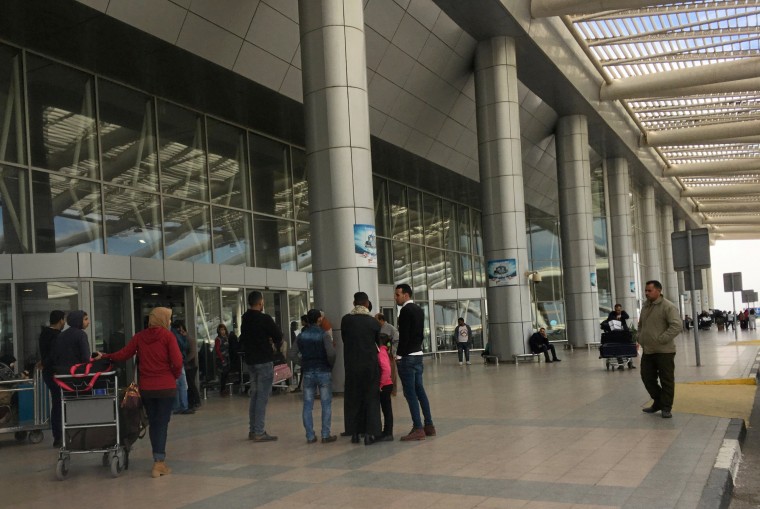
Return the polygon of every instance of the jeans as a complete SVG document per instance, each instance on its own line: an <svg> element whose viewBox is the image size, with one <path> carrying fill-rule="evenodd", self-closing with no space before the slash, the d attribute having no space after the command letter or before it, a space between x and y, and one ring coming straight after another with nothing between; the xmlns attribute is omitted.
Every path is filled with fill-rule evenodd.
<svg viewBox="0 0 760 509"><path fill-rule="evenodd" d="M470 362L470 347L469 342L457 342L458 357L460 364L463 360L463 356L462 353L464 352L466 362Z"/></svg>
<svg viewBox="0 0 760 509"><path fill-rule="evenodd" d="M319 371L308 371L303 374L303 423L306 433L307 440L311 440L315 438L313 426L313 408L316 389L319 389L321 404L321 438L328 438L331 434L331 414L332 392L332 379L331 372Z"/></svg>
<svg viewBox="0 0 760 509"><path fill-rule="evenodd" d="M653 406L660 409L670 411L672 407L674 397L675 381L674 371L675 371L674 361L675 353L657 353L653 354L643 354L640 361L640 374L645 387L653 401Z"/></svg>
<svg viewBox="0 0 760 509"><path fill-rule="evenodd" d="M404 396L409 406L414 428L418 429L423 427L423 422L420 415L420 406L424 417L424 425L433 425L428 397L427 396L423 384L423 355L409 355L401 358L398 365L398 373L402 383Z"/></svg>
<svg viewBox="0 0 760 509"><path fill-rule="evenodd" d="M43 372L43 379L50 392L51 400L51 408L50 421L54 442L60 442L62 438L62 419L61 396L61 388L54 382L54 374L52 373Z"/></svg>
<svg viewBox="0 0 760 509"><path fill-rule="evenodd" d="M175 397L173 409L174 413L188 410L188 387L185 369L183 368L180 377L176 380L177 394Z"/></svg>
<svg viewBox="0 0 760 509"><path fill-rule="evenodd" d="M198 372L198 367L186 367L186 379L188 387L187 393L188 399L188 406L192 408L201 406L201 400L199 390L198 391L196 380Z"/></svg>
<svg viewBox="0 0 760 509"><path fill-rule="evenodd" d="M273 362L248 365L250 380L249 427L249 431L255 435L261 435L265 433L265 425L266 407L272 390L273 376Z"/></svg>
<svg viewBox="0 0 760 509"><path fill-rule="evenodd" d="M166 445L168 430L168 425L171 417L174 398L154 398L142 396L142 399L148 419L149 426L148 430L153 454L154 461L164 461L166 456Z"/></svg>

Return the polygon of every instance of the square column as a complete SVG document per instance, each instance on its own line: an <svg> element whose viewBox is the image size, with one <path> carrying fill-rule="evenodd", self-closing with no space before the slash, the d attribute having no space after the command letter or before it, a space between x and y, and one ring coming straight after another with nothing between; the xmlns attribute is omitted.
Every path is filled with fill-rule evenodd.
<svg viewBox="0 0 760 509"><path fill-rule="evenodd" d="M630 196L630 178L627 160L620 158L615 158L607 161L606 166L609 192L611 243L614 272L614 283L616 303L620 303L632 319L637 315L637 303L635 290L631 290L633 284L635 289L632 227Z"/></svg>
<svg viewBox="0 0 760 509"><path fill-rule="evenodd" d="M593 214L587 119L582 115L563 116L558 120L556 132L557 171L558 179L560 220L560 233L562 245L563 271L566 316L567 338L575 347L583 347L588 342L597 341L601 334L596 273L595 247L593 229Z"/></svg>
<svg viewBox="0 0 760 509"><path fill-rule="evenodd" d="M527 340L532 331L530 292L525 272L529 271L520 133L518 88L514 39L507 37L496 37L478 43L475 62L476 113L480 178L481 182L484 253L486 263L505 260L500 266L516 270L514 277L488 278L487 298L489 315L489 339L492 352L500 358L511 360L512 354L521 354L527 351Z"/></svg>

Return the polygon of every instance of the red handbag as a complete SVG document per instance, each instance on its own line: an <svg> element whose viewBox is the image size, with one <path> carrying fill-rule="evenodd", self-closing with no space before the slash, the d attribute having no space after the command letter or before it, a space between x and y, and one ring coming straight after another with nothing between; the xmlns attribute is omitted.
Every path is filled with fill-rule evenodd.
<svg viewBox="0 0 760 509"><path fill-rule="evenodd" d="M273 383L278 383L288 379L292 377L292 372L289 364L279 364L274 366L274 374Z"/></svg>

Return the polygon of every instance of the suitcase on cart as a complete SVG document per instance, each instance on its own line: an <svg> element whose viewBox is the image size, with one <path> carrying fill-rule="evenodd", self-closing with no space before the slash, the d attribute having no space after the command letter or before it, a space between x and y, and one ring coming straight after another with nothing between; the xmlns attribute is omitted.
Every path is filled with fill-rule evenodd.
<svg viewBox="0 0 760 509"><path fill-rule="evenodd" d="M607 371L617 368L624 371L626 363L630 370L634 368L632 359L638 356L636 344L633 341L633 337L630 331L622 330L603 332L601 339L600 352L600 358L605 359L605 363Z"/></svg>

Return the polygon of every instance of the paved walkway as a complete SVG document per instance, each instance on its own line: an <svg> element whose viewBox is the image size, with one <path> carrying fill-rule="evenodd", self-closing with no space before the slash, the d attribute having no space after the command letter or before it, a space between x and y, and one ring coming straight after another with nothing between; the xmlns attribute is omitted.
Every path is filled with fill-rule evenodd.
<svg viewBox="0 0 760 509"><path fill-rule="evenodd" d="M247 440L247 399L237 396L225 399L211 396L196 415L176 416L171 421L167 460L175 473L159 479L150 478L150 448L147 439L136 444L129 470L112 480L97 455L73 456L69 480L55 481L55 452L48 432L42 445L16 445L10 435L0 435L0 474L3 508L54 507L58 508L107 507L114 509L144 507L177 508L300 508L325 506L347 508L554 508L696 508L730 419L676 412L670 421L639 411L649 401L636 370L607 372L596 351L559 352L564 362L551 364L539 363L459 366L453 354L438 361L426 359L425 378L439 435L422 442L352 445L346 437L333 444L306 444L300 417L301 402L297 394L278 394L270 400L266 431L280 436L279 442L257 444ZM695 367L692 336L679 336L676 374L678 382L749 376L758 346L732 346L733 336L715 331L702 335L702 368ZM401 394L393 400L397 437L411 428L408 410ZM342 431L342 398L336 398L333 415L334 433Z"/></svg>

